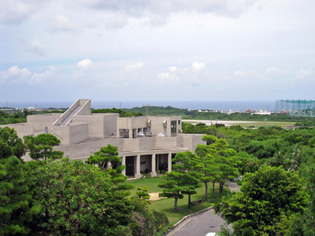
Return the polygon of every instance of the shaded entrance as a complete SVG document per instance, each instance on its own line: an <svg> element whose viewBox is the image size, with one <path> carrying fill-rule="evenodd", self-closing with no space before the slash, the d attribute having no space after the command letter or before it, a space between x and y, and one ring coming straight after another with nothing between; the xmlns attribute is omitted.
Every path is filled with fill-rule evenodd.
<svg viewBox="0 0 315 236"><path fill-rule="evenodd" d="M126 175L128 176L135 175L134 166L134 156L128 156L130 157L126 157Z"/></svg>

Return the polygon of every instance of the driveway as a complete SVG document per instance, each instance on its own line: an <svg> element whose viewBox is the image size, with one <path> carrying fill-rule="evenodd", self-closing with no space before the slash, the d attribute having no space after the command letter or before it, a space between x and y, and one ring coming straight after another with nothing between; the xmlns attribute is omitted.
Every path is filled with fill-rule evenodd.
<svg viewBox="0 0 315 236"><path fill-rule="evenodd" d="M216 232L220 231L220 226L226 223L225 222L220 216L219 216L215 214L213 209L210 210L203 213L192 217L188 219L183 222L170 232L166 235L169 236L204 236L209 232ZM235 183L227 180L227 184L231 191L239 191L240 187Z"/></svg>

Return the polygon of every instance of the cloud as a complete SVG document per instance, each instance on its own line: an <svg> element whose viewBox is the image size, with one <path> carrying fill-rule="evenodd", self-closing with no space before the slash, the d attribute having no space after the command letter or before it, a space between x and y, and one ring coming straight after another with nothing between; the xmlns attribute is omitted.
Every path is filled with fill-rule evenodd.
<svg viewBox="0 0 315 236"><path fill-rule="evenodd" d="M55 68L51 66L47 71L40 73L32 72L27 68L20 68L16 65L11 67L6 71L4 71L0 72L0 84L3 84L7 82L17 83L21 83L26 82L31 85L32 85L44 82L42 81L53 76L54 72L56 69Z"/></svg>
<svg viewBox="0 0 315 236"><path fill-rule="evenodd" d="M205 68L205 64L203 63L197 62L193 62L192 65L193 70L195 71L199 71Z"/></svg>
<svg viewBox="0 0 315 236"><path fill-rule="evenodd" d="M85 69L91 66L92 66L93 62L89 59L85 59L81 60L81 61L77 63L77 66L80 68Z"/></svg>
<svg viewBox="0 0 315 236"><path fill-rule="evenodd" d="M120 14L116 14L112 16L111 16L106 20L105 25L106 28L113 29L121 28L128 24L128 18L125 16Z"/></svg>
<svg viewBox="0 0 315 236"><path fill-rule="evenodd" d="M66 16L62 15L58 15L53 18L52 27L54 31L71 31L75 28L74 27L70 21Z"/></svg>
<svg viewBox="0 0 315 236"><path fill-rule="evenodd" d="M312 76L314 74L312 70L308 69L309 70L305 69L301 68L303 69L298 70L297 72L297 76L300 80L301 79Z"/></svg>
<svg viewBox="0 0 315 236"><path fill-rule="evenodd" d="M170 66L169 69L170 72L175 72L179 69L178 68L174 66Z"/></svg>
<svg viewBox="0 0 315 236"><path fill-rule="evenodd" d="M234 71L233 75L236 76L244 77L250 74L252 72L248 71L244 71L238 70L236 71Z"/></svg>
<svg viewBox="0 0 315 236"><path fill-rule="evenodd" d="M139 70L139 69L143 68L144 64L141 62L136 62L135 64L131 64L126 66L125 70L130 72L131 71Z"/></svg>
<svg viewBox="0 0 315 236"><path fill-rule="evenodd" d="M35 10L38 9L38 5L41 5L41 3L36 3L31 1L15 0L14 1L10 0L1 0L0 15L0 24L17 24L30 17Z"/></svg>
<svg viewBox="0 0 315 236"><path fill-rule="evenodd" d="M265 73L270 74L281 74L286 73L286 71L275 67L270 67L266 69L265 72Z"/></svg>
<svg viewBox="0 0 315 236"><path fill-rule="evenodd" d="M135 16L141 16L145 15L149 16L153 14L159 14L170 15L174 13L183 12L213 13L220 15L226 15L232 17L238 16L241 14L254 4L256 3L256 1L250 0L234 1L236 0L210 0L206 1L202 0L175 0L171 1L167 0L131 0L109 1L98 0L88 1L89 2L80 0L83 4L95 9L119 12L123 12L130 15Z"/></svg>
<svg viewBox="0 0 315 236"><path fill-rule="evenodd" d="M47 78L52 78L54 73L56 70L56 68L52 66L51 67L50 65L49 70L48 70L42 73L33 73L29 81L30 84L32 85L42 83L43 81L49 79Z"/></svg>
<svg viewBox="0 0 315 236"><path fill-rule="evenodd" d="M28 50L29 51L34 53L40 56L43 56L45 53L45 46L37 39L33 39L30 43Z"/></svg>
<svg viewBox="0 0 315 236"><path fill-rule="evenodd" d="M179 79L179 78L176 74L165 72L167 73L160 73L158 76L161 81L165 80L174 81L178 81Z"/></svg>

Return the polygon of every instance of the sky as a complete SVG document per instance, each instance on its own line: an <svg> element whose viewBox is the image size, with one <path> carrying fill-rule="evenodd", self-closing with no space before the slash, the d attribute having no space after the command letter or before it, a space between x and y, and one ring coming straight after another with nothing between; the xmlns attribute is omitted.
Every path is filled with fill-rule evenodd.
<svg viewBox="0 0 315 236"><path fill-rule="evenodd" d="M285 99L314 99L315 77L315 23L314 19L315 0L126 0L1 0L0 13L0 102L39 101L74 101L80 98L90 98L96 101L234 101L251 101Z"/></svg>

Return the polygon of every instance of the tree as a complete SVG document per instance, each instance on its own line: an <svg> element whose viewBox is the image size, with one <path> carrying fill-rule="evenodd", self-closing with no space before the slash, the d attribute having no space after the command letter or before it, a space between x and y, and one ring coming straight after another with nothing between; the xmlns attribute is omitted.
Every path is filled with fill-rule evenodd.
<svg viewBox="0 0 315 236"><path fill-rule="evenodd" d="M115 165L121 163L121 159L122 158L118 157L118 148L109 144L105 147L101 147L100 151L95 152L94 155L93 155L88 158L88 162L92 164L96 164L103 170L107 169L107 165L110 161L111 165Z"/></svg>
<svg viewBox="0 0 315 236"><path fill-rule="evenodd" d="M56 146L60 144L60 140L55 136L51 134L39 134L39 135L35 137L31 136L26 136L24 137L24 141L26 145L30 152L30 157L35 160L45 159L45 163L49 158L53 160L62 158L63 154L63 152L59 151L53 151L53 146Z"/></svg>
<svg viewBox="0 0 315 236"><path fill-rule="evenodd" d="M201 166L198 164L196 155L189 151L185 151L187 152L177 153L174 159L172 161L176 163L173 166L173 170L178 172L183 173L182 180L181 178L182 184L181 182L182 186L186 186L186 189L182 191L183 194L187 194L188 196L188 209L191 205L191 196L192 194L196 194L196 188L201 187L201 179L202 175L201 173L197 171Z"/></svg>
<svg viewBox="0 0 315 236"><path fill-rule="evenodd" d="M5 128L0 128L0 159L7 158L14 156L18 157L20 159L25 153L25 146L21 138L19 138L15 130L8 127L3 127Z"/></svg>
<svg viewBox="0 0 315 236"><path fill-rule="evenodd" d="M123 182L128 178L121 173L125 168L126 167L123 165L118 165L121 163L121 159L118 155L118 148L109 144L105 147L101 147L100 151L94 153L94 155L93 155L88 158L88 162L91 164L97 164L101 169L103 171L107 169L108 170L112 177L113 182L117 183L119 182ZM107 168L107 166L110 162L110 166Z"/></svg>
<svg viewBox="0 0 315 236"><path fill-rule="evenodd" d="M26 182L26 177L23 168L23 164L17 157L13 156L0 161L0 226L0 235L4 235L25 234L30 232L30 228L26 227L26 222L31 221L32 219L32 215L38 213L38 207L36 206L31 207L30 204L32 198L29 192L29 188Z"/></svg>
<svg viewBox="0 0 315 236"><path fill-rule="evenodd" d="M159 185L158 186L162 188L163 188L163 193L159 195L163 197L174 198L174 210L176 211L178 210L177 205L178 199L182 199L184 196L183 192L185 189L186 188L182 186L182 179L184 174L179 172L174 171L168 172L163 176L163 179Z"/></svg>
<svg viewBox="0 0 315 236"><path fill-rule="evenodd" d="M213 196L215 196L215 183L220 181L220 187L219 192L222 193L224 184L226 179L230 179L234 178L238 176L237 162L235 156L236 153L234 149L228 148L228 144L226 140L216 137L212 135L205 135L202 139L207 142L207 145L203 145L199 144L195 151L200 158L198 159L202 167L200 170L204 175L202 179L205 185L205 190L206 200L208 200L208 183L212 181L213 187Z"/></svg>
<svg viewBox="0 0 315 236"><path fill-rule="evenodd" d="M67 157L62 159L39 166L34 170L32 177L36 176L36 181L38 188L33 197L34 201L41 205L41 213L37 223L37 227L32 229L38 233L49 232L49 234L64 235L88 234L89 235L117 235L123 232L128 232L128 226L133 208L130 199L127 197L128 193L119 189L111 180L110 174L106 171L102 171L97 167L76 160L71 162Z"/></svg>
<svg viewBox="0 0 315 236"><path fill-rule="evenodd" d="M245 231L252 232L252 235L257 235L263 232L272 235L274 234L275 226L276 223L281 221L281 217L285 216L289 217L293 213L302 213L307 203L308 196L304 191L301 183L296 173L288 172L281 167L275 167L265 166L258 169L258 171L254 173L248 173L244 175L241 190L242 191L235 194L229 199L223 199L222 202L215 206L216 213L221 213L221 215L229 223L233 223L233 228L235 233L238 234Z"/></svg>

